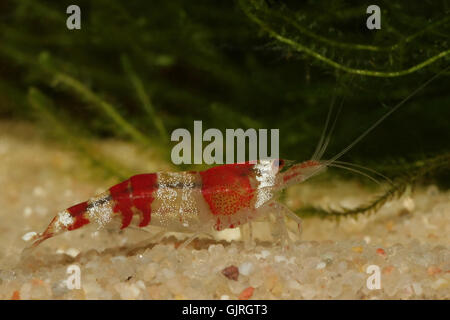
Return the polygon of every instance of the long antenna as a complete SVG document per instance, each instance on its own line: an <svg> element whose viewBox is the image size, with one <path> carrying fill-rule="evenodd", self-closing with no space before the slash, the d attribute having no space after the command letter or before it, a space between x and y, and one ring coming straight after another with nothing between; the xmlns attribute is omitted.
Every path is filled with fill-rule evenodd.
<svg viewBox="0 0 450 320"><path fill-rule="evenodd" d="M332 99L327 115L326 121L319 141L317 145L314 153L312 157L313 160L320 159L320 156L318 157L323 146L325 138L326 138L327 134L328 127L333 109L335 103L336 97L336 93L337 89L335 88L334 87Z"/></svg>
<svg viewBox="0 0 450 320"><path fill-rule="evenodd" d="M333 112L333 108L335 104L337 92L337 86L334 88L332 101L328 112L324 128L319 141L317 145L316 149L311 159L316 161L320 160L323 155L324 154L331 139L333 131L337 122L337 120L344 104L345 98L346 96L342 97L340 105L335 116L332 124L330 129L329 127L331 116ZM350 80L352 82L353 75Z"/></svg>
<svg viewBox="0 0 450 320"><path fill-rule="evenodd" d="M394 112L397 110L412 97L443 73L450 68L450 65L432 77L416 89L395 106L372 125L349 145L336 155L329 160L324 161L324 165L328 165L339 158L347 152L366 136L369 133Z"/></svg>

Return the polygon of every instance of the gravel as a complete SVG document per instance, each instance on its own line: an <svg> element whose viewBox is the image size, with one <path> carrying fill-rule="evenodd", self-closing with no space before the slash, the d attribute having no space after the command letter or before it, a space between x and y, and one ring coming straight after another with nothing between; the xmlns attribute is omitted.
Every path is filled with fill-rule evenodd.
<svg viewBox="0 0 450 320"><path fill-rule="evenodd" d="M114 183L95 176L78 156L36 135L36 129L23 124L0 123L0 185L5 186L0 194L0 299L450 299L450 193L438 190L436 186L421 186L415 191L385 205L379 213L366 217L342 219L338 222L332 220L308 219L304 221L302 238L295 240L293 245L287 249L279 246L270 238L270 221L255 223L256 244L249 246L240 241L239 228L216 235L218 240L198 239L185 248L177 249L182 240L182 235L170 233L159 243L145 243L148 233L131 230L115 232L87 227L46 241L27 258L21 260L21 252L32 232L41 232L56 213L63 208L84 200ZM288 191L287 206L296 207L306 203L346 205L351 206L368 200L376 191L365 188L355 182L331 181L324 183L311 181ZM131 146L120 142L109 141L98 143L105 149L120 154L127 152L133 160L129 164L138 171L155 171L163 166L157 162L150 164ZM229 266L237 266L239 277L235 280L226 277L222 271ZM367 270L378 270L380 275L380 288L373 288L375 273ZM80 275L79 283L75 280L78 271Z"/></svg>

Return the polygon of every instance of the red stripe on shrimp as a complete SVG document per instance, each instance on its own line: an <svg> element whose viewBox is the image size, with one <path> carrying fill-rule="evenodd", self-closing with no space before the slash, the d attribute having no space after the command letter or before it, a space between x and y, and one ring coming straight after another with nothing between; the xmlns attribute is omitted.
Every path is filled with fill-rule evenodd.
<svg viewBox="0 0 450 320"><path fill-rule="evenodd" d="M114 186L109 189L112 199L116 202L113 208L113 212L117 213L122 215L122 224L121 229L128 227L132 220L133 214L132 208L133 204L131 196L130 184L130 180L126 180Z"/></svg>
<svg viewBox="0 0 450 320"><path fill-rule="evenodd" d="M157 187L156 185L157 179L157 174L139 174L141 175L136 175L130 178L131 185L132 189L132 197L133 205L142 213L142 217L140 222L139 227L143 227L148 225L151 220L151 205L154 199L153 194Z"/></svg>
<svg viewBox="0 0 450 320"><path fill-rule="evenodd" d="M67 209L67 210L72 217L74 217L74 222L66 228L70 231L77 229L91 222L90 221L90 220L85 217L85 214L87 209L88 203L86 202L82 202Z"/></svg>
<svg viewBox="0 0 450 320"><path fill-rule="evenodd" d="M232 164L219 166L200 172L202 179L202 194L214 215L232 215L240 210L251 206L251 202L254 196L254 190L251 186L249 178L254 164L247 163L241 164Z"/></svg>

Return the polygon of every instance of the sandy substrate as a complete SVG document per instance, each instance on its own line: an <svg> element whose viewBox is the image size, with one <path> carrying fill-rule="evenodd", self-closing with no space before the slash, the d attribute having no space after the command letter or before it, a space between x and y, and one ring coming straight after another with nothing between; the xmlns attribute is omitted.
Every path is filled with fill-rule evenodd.
<svg viewBox="0 0 450 320"><path fill-rule="evenodd" d="M270 241L271 222L255 223L256 245L244 246L238 229L219 234L216 241L201 239L180 250L180 235L170 234L159 244L148 243L149 234L135 230L115 232L88 227L50 239L37 248L27 260L20 260L20 254L26 243L22 238L27 232L43 230L57 212L108 188L113 182L93 177L90 169L81 163L78 156L37 136L35 130L26 125L1 122L0 127L0 245L0 299L273 299L450 299L450 193L440 191L434 186L424 186L398 200L389 203L376 215L356 219L346 218L339 222L315 219L304 220L302 239L286 250ZM311 182L288 190L287 204L292 208L307 203L353 206L368 200L375 191L365 189L356 183L330 181L325 184ZM138 171L157 171L168 166L139 158L139 152L129 145L117 142L102 143L102 148L114 150ZM370 265L380 270L381 289L370 290L366 283L371 274L365 273ZM77 281L70 281L80 270L80 289L70 288Z"/></svg>

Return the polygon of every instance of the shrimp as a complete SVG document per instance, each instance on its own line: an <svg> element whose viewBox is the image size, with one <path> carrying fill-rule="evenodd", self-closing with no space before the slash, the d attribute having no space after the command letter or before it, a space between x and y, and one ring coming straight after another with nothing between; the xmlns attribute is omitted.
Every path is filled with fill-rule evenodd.
<svg viewBox="0 0 450 320"><path fill-rule="evenodd" d="M37 234L32 238L33 242L29 248L34 248L45 240L65 232L79 229L93 222L97 223L100 228L108 225L120 230L131 226L142 228L149 226L157 226L169 231L194 233L192 237L185 241L183 247L201 233L209 234L213 230L219 231L240 226L274 212L282 229L282 242L289 242L289 238L284 220L285 215L294 220L301 230L301 218L277 200L276 195L282 190L292 185L301 183L332 166L346 169L369 176L343 162L336 160L342 156L413 96L450 67L447 67L424 83L386 113L344 149L329 160L320 160L329 142L334 126L326 133L332 108L330 109L322 136L311 160L300 162L289 161L280 159L269 159L217 166L200 172L193 171L173 173L165 172L136 175L120 183L113 186L103 193L60 212L52 220L44 232Z"/></svg>
<svg viewBox="0 0 450 320"><path fill-rule="evenodd" d="M120 230L131 226L142 228L149 226L157 226L169 231L198 233L209 233L213 230L219 231L229 228L235 228L274 210L283 212L301 224L300 218L275 200L275 195L287 186L304 181L311 173L323 166L319 161L309 161L297 164L280 159L270 159L217 166L200 172L165 172L136 175L110 188L105 192L60 212L54 217L44 232L35 236L32 248L45 240L65 232L79 229L93 222L101 228L109 225Z"/></svg>

